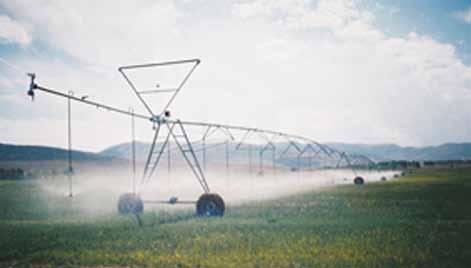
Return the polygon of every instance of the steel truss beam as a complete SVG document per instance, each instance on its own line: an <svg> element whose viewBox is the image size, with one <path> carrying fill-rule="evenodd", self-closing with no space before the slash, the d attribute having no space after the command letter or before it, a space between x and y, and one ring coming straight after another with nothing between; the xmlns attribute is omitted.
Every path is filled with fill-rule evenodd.
<svg viewBox="0 0 471 268"><path fill-rule="evenodd" d="M174 119L160 118L156 119L152 112L151 116L133 112L97 102L77 97L46 87L39 85L35 82L35 76L31 74L31 79L30 88L27 94L33 97L36 90L65 98L70 100L89 105L109 111L124 115L146 120L157 126L157 129L160 130L161 124L172 125L177 123L182 127L186 126L189 127L194 126L206 128L206 130L202 140L204 144L207 138L215 131L219 130L232 140L235 140L232 131L245 131L244 137L236 144L236 149L240 148L246 139L247 139L255 133L267 141L266 145L261 149L262 153L268 149L267 146L271 147L275 152L276 146L273 144L274 140L281 137L288 140L291 146L298 146L297 150L304 151L308 147L314 151L314 147L319 148L315 152L317 157L326 160L337 162L337 167L340 167L343 160L347 161L347 166L352 167L351 159L355 159L355 163L362 161L369 163L370 165L374 165L374 161L362 155L349 155L345 152L341 152L327 145L321 144L314 140L298 135L294 135L282 132L248 127L203 122L172 120ZM149 67L150 65L137 65L121 67L121 70L130 69L134 67ZM151 156L148 156L146 163L147 169L144 173L148 176L150 166ZM203 166L205 165L206 159L205 144L203 150ZM157 130L153 142L154 148L157 137ZM304 148L300 150L299 145L304 143ZM197 174L202 167L196 167ZM196 60L190 60L184 62L196 62ZM272 139L268 139L268 135L272 135ZM204 181L202 187L206 188ZM199 175L199 178L204 178L204 176ZM190 144L193 142L188 140ZM191 73L194 69L192 67ZM199 150L192 150L194 152ZM180 85L183 86L184 82Z"/></svg>

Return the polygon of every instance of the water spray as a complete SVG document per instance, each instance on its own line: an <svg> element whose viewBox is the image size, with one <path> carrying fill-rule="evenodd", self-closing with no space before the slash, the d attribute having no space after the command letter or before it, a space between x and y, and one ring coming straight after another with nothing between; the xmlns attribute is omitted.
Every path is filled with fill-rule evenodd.
<svg viewBox="0 0 471 268"><path fill-rule="evenodd" d="M132 161L132 190L119 196L118 211L123 214L129 214L138 215L144 211L144 204L196 204L196 214L200 216L223 216L225 211L225 202L219 194L212 192L206 177L207 163L208 138L217 131L225 135L225 167L227 173L230 167L231 155L230 147L236 152L240 151L242 147L247 147L250 174L253 168L252 152L258 150L259 156L259 174L263 175L264 169L264 151L272 151L272 168L274 172L282 165L282 160L286 159L288 150L294 148L294 156L291 152L291 162L294 158L296 168L291 165L291 170L300 171L306 165L301 165L301 159L308 159L308 171L346 168L351 170L355 178L355 185L360 178L364 182L363 178L357 175L355 166L375 164L372 160L364 156L347 154L308 138L276 131L239 126L203 122L185 121L173 118L169 108L190 77L201 62L198 58L189 60L171 61L155 63L124 66L118 69L127 83L147 112L147 114L136 113L133 108L126 110L89 100L86 96L81 98L74 96L73 92L66 93L36 84L34 73L28 73L30 84L27 94L34 100L36 90L66 98L68 102L68 162L69 196L72 196L72 172L71 101L79 102L119 114L131 117ZM173 196L166 200L158 199L142 200L141 195L142 188L152 180L164 154L167 154L168 168L169 174L172 167L171 152L178 151L202 190L200 197L196 200L181 200ZM168 66L191 66L176 87L167 87L159 82L154 84L153 89L142 89L137 87L129 72ZM152 125L153 138L142 173L140 186L136 185L135 119L144 120ZM145 97L153 94L171 94L165 104L159 109L153 109ZM198 128L204 133L202 138L192 140L186 129L190 128ZM282 146L275 141L281 138L286 139L288 147L284 149L276 148ZM202 165L196 152L202 151ZM242 138L236 140L235 133L241 134ZM259 143L247 141L250 139L259 139ZM229 142L237 144L236 146L229 146ZM316 168L312 162L315 158ZM174 148L170 150L170 142Z"/></svg>

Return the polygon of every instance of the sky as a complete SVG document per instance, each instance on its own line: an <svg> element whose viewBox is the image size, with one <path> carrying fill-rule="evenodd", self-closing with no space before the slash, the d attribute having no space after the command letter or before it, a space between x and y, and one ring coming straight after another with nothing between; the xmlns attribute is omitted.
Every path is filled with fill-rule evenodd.
<svg viewBox="0 0 471 268"><path fill-rule="evenodd" d="M328 0L306 1L283 0L221 1L188 0L170 1L43 1L0 0L0 143L33 144L66 147L67 106L65 100L39 92L33 102L27 97L28 79L25 72L36 72L38 84L64 92L72 91L75 96L88 95L89 99L144 113L144 109L117 70L118 66L172 60L199 58L201 62L170 109L174 117L184 120L223 123L276 130L305 136L322 142L377 143L393 143L405 146L428 146L451 142L471 142L471 0L440 1L436 0ZM74 147L95 151L129 140L129 118L77 104L72 105ZM159 84L155 80L181 73L185 66L175 66L169 69L160 69L144 75L140 86L148 89ZM138 140L150 140L152 132L150 123L140 121L137 126ZM169 78L169 87L177 82Z"/></svg>

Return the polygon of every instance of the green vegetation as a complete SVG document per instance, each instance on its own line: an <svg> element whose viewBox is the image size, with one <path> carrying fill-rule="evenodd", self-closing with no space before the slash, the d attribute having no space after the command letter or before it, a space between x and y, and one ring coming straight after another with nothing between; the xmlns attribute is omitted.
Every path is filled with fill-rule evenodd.
<svg viewBox="0 0 471 268"><path fill-rule="evenodd" d="M0 168L0 181L5 180L21 180L26 178L25 173L22 169L18 168L12 168L8 169Z"/></svg>
<svg viewBox="0 0 471 268"><path fill-rule="evenodd" d="M395 181L368 184L358 187L352 185L335 187L280 200L249 203L238 207L229 207L226 217L214 219L203 219L192 217L193 211L164 214L146 213L143 218L145 226L140 229L132 217L109 215L94 218L81 216L73 201L57 197L45 197L34 183L20 182L0 184L0 266L28 266L29 262L39 267L58 266L88 266L203 267L451 267L471 267L471 169L420 171Z"/></svg>

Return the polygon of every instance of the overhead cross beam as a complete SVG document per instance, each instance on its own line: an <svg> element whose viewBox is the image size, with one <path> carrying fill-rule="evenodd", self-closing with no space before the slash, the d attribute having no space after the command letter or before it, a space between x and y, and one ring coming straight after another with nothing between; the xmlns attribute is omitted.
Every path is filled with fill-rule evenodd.
<svg viewBox="0 0 471 268"><path fill-rule="evenodd" d="M165 62L144 64L123 66L118 68L118 70L124 78L146 109L150 114L154 118L158 118L162 117L176 97L185 84L189 78L201 61L200 59L188 59L190 60L169 61ZM130 78L126 71L129 70L159 67L164 66L177 65L181 65L184 64L193 64L190 69L176 88L168 89L153 90L139 91L134 82ZM142 96L142 94L146 94L160 92L164 91L169 92L174 92L170 98L161 111L157 115L151 108L151 107L145 100Z"/></svg>

